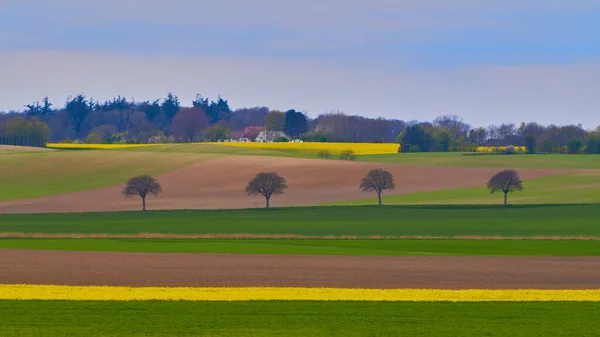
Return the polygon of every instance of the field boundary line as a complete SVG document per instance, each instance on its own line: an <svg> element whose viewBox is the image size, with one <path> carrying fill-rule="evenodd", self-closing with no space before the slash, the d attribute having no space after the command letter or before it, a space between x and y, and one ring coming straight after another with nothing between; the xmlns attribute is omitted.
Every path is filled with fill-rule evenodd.
<svg viewBox="0 0 600 337"><path fill-rule="evenodd" d="M322 235L274 234L228 233L218 234L181 234L159 233L127 233L123 234L107 233L33 233L11 232L0 232L0 239L241 239L239 240L265 239L326 240L359 240L363 239L374 240L535 240L556 241L567 240L600 241L600 236L541 236L537 235L531 236L497 236L475 235L439 236L422 236L418 235L396 236L364 235Z"/></svg>

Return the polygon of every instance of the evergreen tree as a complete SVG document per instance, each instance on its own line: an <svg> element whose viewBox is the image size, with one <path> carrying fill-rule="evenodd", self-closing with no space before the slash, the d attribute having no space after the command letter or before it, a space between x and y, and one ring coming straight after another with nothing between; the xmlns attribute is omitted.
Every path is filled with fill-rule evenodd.
<svg viewBox="0 0 600 337"><path fill-rule="evenodd" d="M293 109L286 111L285 116L283 130L286 134L296 139L300 137L300 136L308 131L308 121L306 115Z"/></svg>

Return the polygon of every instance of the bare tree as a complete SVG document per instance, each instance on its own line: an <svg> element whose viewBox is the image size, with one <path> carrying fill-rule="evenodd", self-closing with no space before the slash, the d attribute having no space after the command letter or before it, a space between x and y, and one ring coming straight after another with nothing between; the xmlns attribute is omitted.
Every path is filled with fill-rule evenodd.
<svg viewBox="0 0 600 337"><path fill-rule="evenodd" d="M124 194L126 198L132 197L138 195L142 198L142 210L145 211L146 209L146 198L148 195L152 195L156 196L162 192L162 189L160 185L156 180L156 179L148 175L142 175L131 178L127 183L122 193Z"/></svg>
<svg viewBox="0 0 600 337"><path fill-rule="evenodd" d="M274 172L261 172L256 175L248 184L245 191L250 195L261 195L265 197L266 201L266 208L269 208L270 204L270 199L272 195L283 194L285 189L287 188L287 184L286 179L280 176Z"/></svg>
<svg viewBox="0 0 600 337"><path fill-rule="evenodd" d="M504 205L507 206L507 199L508 193L515 191L519 191L523 190L522 181L519 176L518 172L514 170L505 170L496 174L491 178L487 184L487 188L489 189L491 194L500 191L504 192Z"/></svg>
<svg viewBox="0 0 600 337"><path fill-rule="evenodd" d="M379 168L370 171L362 180L360 185L360 189L364 192L376 192L378 196L378 204L382 205L381 195L384 190L392 190L395 188L395 184L393 175L389 171Z"/></svg>

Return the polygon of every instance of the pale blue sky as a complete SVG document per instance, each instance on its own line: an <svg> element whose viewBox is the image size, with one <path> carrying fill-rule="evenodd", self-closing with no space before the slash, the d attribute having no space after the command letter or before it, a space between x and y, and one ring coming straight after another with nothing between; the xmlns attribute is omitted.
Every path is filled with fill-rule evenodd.
<svg viewBox="0 0 600 337"><path fill-rule="evenodd" d="M80 1L74 0L0 0L0 110L20 109L22 105L48 96L57 104L63 104L67 96L81 92L100 100L122 95L141 100L164 97L169 90L178 95L185 105L189 105L196 93L215 97L221 93L233 107L264 105L278 109L296 108L315 116L320 113L340 110L350 114L427 120L446 113L458 114L474 125L503 122L581 123L590 129L600 122L600 0L540 1L423 0L419 1L381 0L360 1L348 0L317 1L237 0L204 1L200 0L128 0Z"/></svg>

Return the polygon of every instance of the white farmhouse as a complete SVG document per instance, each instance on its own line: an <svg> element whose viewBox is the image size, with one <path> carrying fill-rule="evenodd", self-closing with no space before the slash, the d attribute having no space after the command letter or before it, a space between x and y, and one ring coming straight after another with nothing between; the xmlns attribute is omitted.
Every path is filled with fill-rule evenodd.
<svg viewBox="0 0 600 337"><path fill-rule="evenodd" d="M285 132L279 131L262 131L255 140L255 142L272 142L276 139L281 137L285 137L289 140L291 138L284 133Z"/></svg>

